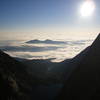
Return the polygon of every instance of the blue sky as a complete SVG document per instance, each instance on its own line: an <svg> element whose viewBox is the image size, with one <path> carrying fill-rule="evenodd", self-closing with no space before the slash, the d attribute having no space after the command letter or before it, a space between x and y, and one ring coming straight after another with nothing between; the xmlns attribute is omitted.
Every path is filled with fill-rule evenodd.
<svg viewBox="0 0 100 100"><path fill-rule="evenodd" d="M53 33L57 32L58 33L63 33L61 32L68 33L74 33L83 34L83 32L87 33L88 32L99 32L100 22L99 18L100 14L100 10L99 6L100 4L100 0L94 0L96 7L96 9L94 13L91 17L87 18L83 18L81 17L79 12L80 6L81 5L83 1L87 1L85 0L0 0L0 35L2 35L2 33L7 33L14 32L17 34L21 32L31 33L46 32L49 34L50 32Z"/></svg>

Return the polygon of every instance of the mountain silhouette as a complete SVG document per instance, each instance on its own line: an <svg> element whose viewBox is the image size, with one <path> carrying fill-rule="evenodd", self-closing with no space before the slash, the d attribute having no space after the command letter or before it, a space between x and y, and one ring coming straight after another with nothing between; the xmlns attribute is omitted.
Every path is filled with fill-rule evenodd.
<svg viewBox="0 0 100 100"><path fill-rule="evenodd" d="M65 83L65 84L58 99L61 100L74 100L72 99L81 100L98 100L100 99L100 34L99 34L95 41L93 43L89 48L87 51L88 52L83 53L83 57L81 57L81 60L79 59L81 54L79 54L78 58L79 60L77 60L78 62L76 66L69 76ZM78 57L76 56L77 57L73 59L75 59ZM99 96L99 99L96 98L98 98Z"/></svg>
<svg viewBox="0 0 100 100"><path fill-rule="evenodd" d="M40 40L36 39L35 40L31 40L26 42L26 43L33 44L37 43L42 44L40 43L49 44L66 44L66 42L62 41L55 41L47 39L43 41L44 40Z"/></svg>
<svg viewBox="0 0 100 100"><path fill-rule="evenodd" d="M26 69L26 66L25 66L21 63L17 61L13 58L1 51L0 52L0 100L29 100L29 99L31 96L31 94L29 94L31 90L31 86L34 84L34 80L33 80L32 76L29 75L25 69Z"/></svg>
<svg viewBox="0 0 100 100"><path fill-rule="evenodd" d="M49 78L45 78L48 77L48 67L52 67L57 63L54 63L50 62L50 59L46 60L31 60L16 58L14 58L5 53L1 51L0 52L0 100L41 100L39 99L47 100L51 100L57 95L60 90L62 86L59 83L57 84L56 80L53 80L52 77L48 79Z"/></svg>

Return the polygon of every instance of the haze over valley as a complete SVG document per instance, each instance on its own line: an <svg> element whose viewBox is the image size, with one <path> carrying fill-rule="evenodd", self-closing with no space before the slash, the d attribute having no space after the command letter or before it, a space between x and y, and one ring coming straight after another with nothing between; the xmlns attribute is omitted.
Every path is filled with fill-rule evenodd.
<svg viewBox="0 0 100 100"><path fill-rule="evenodd" d="M25 40L0 40L0 49L4 51L14 57L22 58L27 59L47 59L54 58L53 61L59 62L64 60L67 59L73 58L75 56L84 49L88 46L93 42L93 38L77 39L67 38L67 37L66 35L66 39L57 39L53 40L49 39L41 39ZM48 36L47 38L49 38Z"/></svg>

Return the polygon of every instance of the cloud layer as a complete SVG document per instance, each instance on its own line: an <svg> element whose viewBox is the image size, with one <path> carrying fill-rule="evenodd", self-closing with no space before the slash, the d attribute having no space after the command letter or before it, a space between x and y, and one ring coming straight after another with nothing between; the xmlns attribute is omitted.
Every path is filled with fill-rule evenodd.
<svg viewBox="0 0 100 100"><path fill-rule="evenodd" d="M10 51L17 52L37 52L48 51L55 50L59 48L60 48L62 47L50 46L41 47L33 46L1 46L0 49L4 51L8 51L12 52Z"/></svg>
<svg viewBox="0 0 100 100"><path fill-rule="evenodd" d="M5 51L12 56L17 57L31 59L43 59L56 58L55 62L56 61L61 61L68 58L72 58L73 57L84 49L92 43L92 40L78 40L72 41L74 40L68 41L62 41L46 40L31 40L29 44L29 42L22 42L24 43L17 41L19 42L15 42L15 43L11 41L11 43L3 45L4 44L0 45L0 49L4 51Z"/></svg>

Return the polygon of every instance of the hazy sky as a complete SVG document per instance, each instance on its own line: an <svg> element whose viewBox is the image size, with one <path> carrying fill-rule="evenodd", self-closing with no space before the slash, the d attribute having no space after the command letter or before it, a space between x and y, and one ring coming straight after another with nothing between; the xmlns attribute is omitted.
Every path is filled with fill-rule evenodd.
<svg viewBox="0 0 100 100"><path fill-rule="evenodd" d="M26 36L30 36L34 34L42 33L49 34L47 35L55 33L56 34L65 34L67 35L76 34L74 35L79 34L83 35L84 34L88 36L87 34L96 34L99 32L100 24L100 0L91 0L95 2L95 7L96 7L94 12L92 16L86 17L81 16L80 11L81 6L85 0L0 0L0 36L1 38L6 36L6 38L12 36Z"/></svg>

